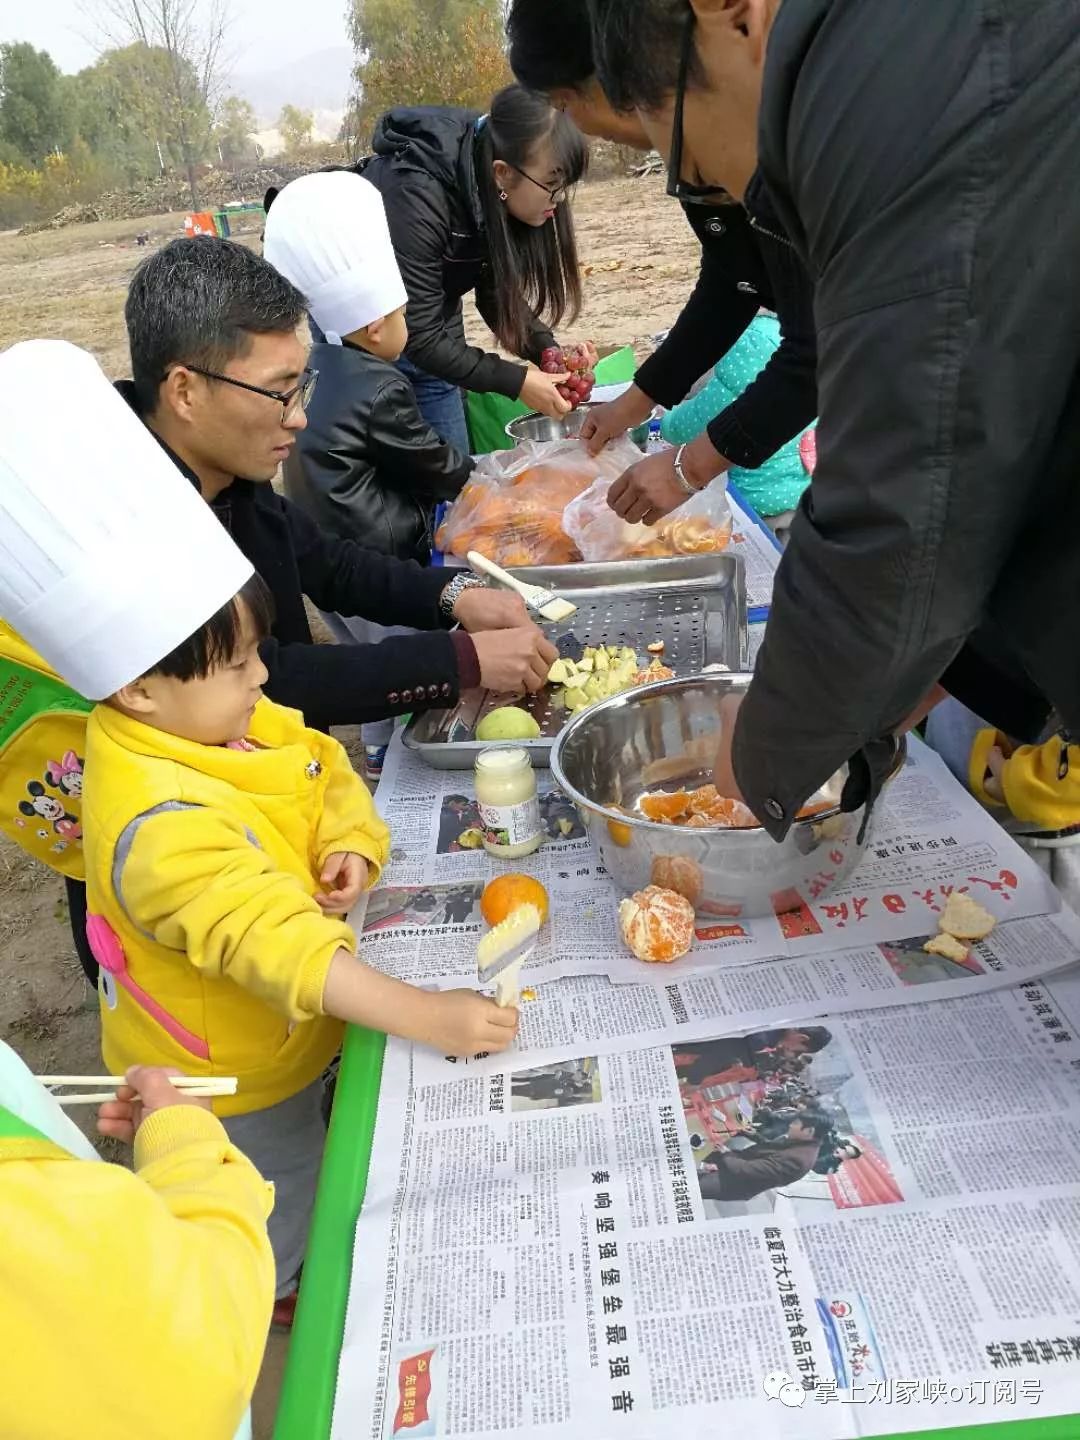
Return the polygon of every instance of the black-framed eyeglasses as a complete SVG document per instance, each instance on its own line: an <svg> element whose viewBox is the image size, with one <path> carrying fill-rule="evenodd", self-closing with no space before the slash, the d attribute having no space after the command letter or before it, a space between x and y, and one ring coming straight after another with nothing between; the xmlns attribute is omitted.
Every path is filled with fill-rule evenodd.
<svg viewBox="0 0 1080 1440"><path fill-rule="evenodd" d="M666 194L685 204L717 205L728 193L720 186L692 184L681 179L683 152L683 117L685 96L693 47L695 14L692 8L688 8L682 39L678 77L674 103L672 138L668 162Z"/></svg>
<svg viewBox="0 0 1080 1440"><path fill-rule="evenodd" d="M284 425L300 409L306 410L314 394L319 373L317 369L305 368L298 384L287 391L277 391L259 387L232 377L194 365L187 365L183 367L205 378L218 381L276 401L282 405L281 421Z"/></svg>
<svg viewBox="0 0 1080 1440"><path fill-rule="evenodd" d="M566 199L568 187L565 182L559 184L554 187L549 186L538 180L516 165L507 161L506 164L517 173L545 192L551 200L553 205L557 205Z"/></svg>

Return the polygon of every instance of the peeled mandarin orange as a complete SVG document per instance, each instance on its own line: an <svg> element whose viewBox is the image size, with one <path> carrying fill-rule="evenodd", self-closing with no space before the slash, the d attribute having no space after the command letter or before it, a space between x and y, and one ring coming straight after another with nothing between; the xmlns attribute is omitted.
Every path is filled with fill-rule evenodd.
<svg viewBox="0 0 1080 1440"><path fill-rule="evenodd" d="M533 877L519 873L508 873L499 876L488 883L482 894L480 904L482 916L489 926L494 926L502 922L518 907L525 904L534 904L540 913L541 925L547 919L549 905L549 896L544 886Z"/></svg>
<svg viewBox="0 0 1080 1440"><path fill-rule="evenodd" d="M636 957L647 962L668 963L688 953L694 939L694 908L685 897L673 891L651 885L619 903L619 921L623 939Z"/></svg>
<svg viewBox="0 0 1080 1440"><path fill-rule="evenodd" d="M701 866L691 857L680 855L660 855L653 858L651 870L651 881L654 886L671 891L683 896L695 907L702 898L704 881Z"/></svg>
<svg viewBox="0 0 1080 1440"><path fill-rule="evenodd" d="M642 815L652 821L674 820L684 815L688 807L690 797L686 791L670 792L659 790L641 795L637 803L637 807Z"/></svg>

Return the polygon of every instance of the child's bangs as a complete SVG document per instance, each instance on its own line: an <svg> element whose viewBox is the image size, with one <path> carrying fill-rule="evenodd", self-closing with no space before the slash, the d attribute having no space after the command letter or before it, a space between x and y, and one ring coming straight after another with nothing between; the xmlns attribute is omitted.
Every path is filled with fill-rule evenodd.
<svg viewBox="0 0 1080 1440"><path fill-rule="evenodd" d="M185 681L206 678L212 671L231 664L240 652L247 636L252 636L259 643L270 634L273 621L273 601L270 591L259 575L254 574L234 597L192 635L149 672Z"/></svg>

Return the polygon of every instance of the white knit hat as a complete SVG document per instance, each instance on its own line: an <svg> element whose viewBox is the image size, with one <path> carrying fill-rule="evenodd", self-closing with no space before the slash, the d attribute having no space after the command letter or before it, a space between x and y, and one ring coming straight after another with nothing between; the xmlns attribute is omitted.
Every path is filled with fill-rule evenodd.
<svg viewBox="0 0 1080 1440"><path fill-rule="evenodd" d="M349 170L305 175L286 185L275 198L267 215L264 237L264 257L306 296L311 316L331 344L404 306L408 296L397 265L380 192L368 181Z"/></svg>
<svg viewBox="0 0 1080 1440"><path fill-rule="evenodd" d="M65 341L31 339L0 354L0 614L76 690L92 700L104 699L154 666L229 601L254 572L209 507L106 378L92 356Z"/></svg>

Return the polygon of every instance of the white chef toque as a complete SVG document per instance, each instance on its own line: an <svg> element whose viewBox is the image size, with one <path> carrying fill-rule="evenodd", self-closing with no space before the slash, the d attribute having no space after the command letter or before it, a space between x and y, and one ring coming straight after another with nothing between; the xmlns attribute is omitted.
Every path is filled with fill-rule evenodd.
<svg viewBox="0 0 1080 1440"><path fill-rule="evenodd" d="M266 219L263 256L304 294L312 317L329 342L339 344L341 338L394 312L407 303L407 293L397 264L380 193L370 182L349 170L306 175L287 184L273 200Z"/></svg>
<svg viewBox="0 0 1080 1440"><path fill-rule="evenodd" d="M40 339L19 343L0 355L0 614L76 691L93 700L103 699L152 668L227 603L254 572L205 501L106 378L92 355L64 341Z"/></svg>

